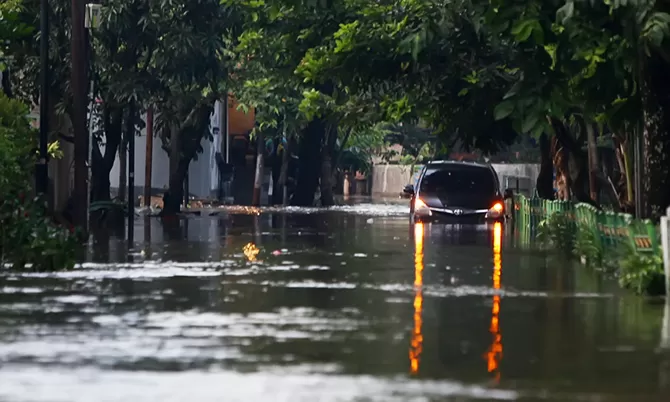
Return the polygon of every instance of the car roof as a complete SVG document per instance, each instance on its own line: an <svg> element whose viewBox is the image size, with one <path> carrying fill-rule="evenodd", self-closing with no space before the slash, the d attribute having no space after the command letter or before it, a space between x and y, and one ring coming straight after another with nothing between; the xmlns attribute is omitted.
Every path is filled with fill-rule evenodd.
<svg viewBox="0 0 670 402"><path fill-rule="evenodd" d="M464 161L442 160L438 160L436 161L429 161L426 165L426 167L434 167L438 168L442 166L447 167L445 166L456 167L473 167L489 169L493 168L490 165L477 162Z"/></svg>

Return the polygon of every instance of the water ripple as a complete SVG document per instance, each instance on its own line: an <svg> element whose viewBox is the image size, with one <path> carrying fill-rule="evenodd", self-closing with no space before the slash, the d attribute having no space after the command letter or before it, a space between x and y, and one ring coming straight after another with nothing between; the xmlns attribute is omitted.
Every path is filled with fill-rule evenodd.
<svg viewBox="0 0 670 402"><path fill-rule="evenodd" d="M429 398L464 397L483 400L515 400L518 394L513 391L466 385L451 381L426 381L410 380L404 377L386 378L367 376L354 376L314 373L315 368L310 369L310 373L293 373L282 368L274 371L240 373L227 371L189 372L112 372L86 368L74 370L56 370L14 367L3 367L0 371L1 383L0 398L21 402L39 401L100 402L125 402L129 401L160 402L195 400L199 402L267 400L271 394L271 400L278 402L349 401L362 399L372 401L425 401Z"/></svg>

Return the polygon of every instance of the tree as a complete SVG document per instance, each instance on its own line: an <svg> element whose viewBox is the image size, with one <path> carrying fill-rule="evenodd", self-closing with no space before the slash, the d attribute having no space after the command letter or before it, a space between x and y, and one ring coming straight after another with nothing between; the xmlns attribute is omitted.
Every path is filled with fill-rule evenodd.
<svg viewBox="0 0 670 402"><path fill-rule="evenodd" d="M0 66L1 86L5 95L9 97L13 97L10 81L7 57L10 57L14 46L20 41L25 40L34 31L34 27L21 21L22 0L8 0L0 4L0 38L4 38L0 46Z"/></svg>
<svg viewBox="0 0 670 402"><path fill-rule="evenodd" d="M656 209L670 201L667 193L668 170L660 166L667 154L665 140L654 140L650 128L648 121L663 122L663 106L651 107L648 102L662 103L664 98L653 93L665 83L660 73L665 57L664 40L669 30L663 3L640 0L624 2L522 1L432 1L423 2L354 3L350 8L357 8L356 18L342 24L330 43L322 47L304 70L317 77L334 77L349 88L360 92L374 87L389 115L396 118L414 112L435 128L441 140L460 141L465 145L493 152L510 143L520 134L538 137L549 135L554 139L540 143L575 162L577 169L570 182L573 194L581 201L594 202L586 190L589 175L600 183L607 181L602 172L594 172L595 162L587 168L586 137L592 149L607 130L614 131L621 140L639 122L643 103L648 114L655 113L656 119L647 118L646 147L655 159L647 159L656 195L648 194ZM629 165L620 169L629 177ZM623 153L619 160L630 160ZM547 158L553 152L542 152ZM647 85L652 78L657 84ZM627 142L619 140L619 148Z"/></svg>
<svg viewBox="0 0 670 402"><path fill-rule="evenodd" d="M154 59L154 54L159 45L159 23L152 13L156 11L150 2L143 0L113 0L105 3L101 20L101 26L92 32L91 70L93 71L94 98L101 102L97 111L100 117L100 126L96 129L95 141L92 145L92 172L91 197L93 201L110 200L110 173L123 138L124 121L131 121L130 135L135 135L135 127L141 124L140 113L145 104L149 102L158 78L149 71Z"/></svg>
<svg viewBox="0 0 670 402"><path fill-rule="evenodd" d="M65 228L54 225L46 210L44 200L32 197L29 190L33 175L37 155L34 151L37 140L36 132L31 127L27 116L28 108L18 100L12 100L0 92L0 264L11 263L13 269L21 269L28 263L32 264L31 270L67 269L73 266L78 244L76 238Z"/></svg>
<svg viewBox="0 0 670 402"><path fill-rule="evenodd" d="M668 156L668 128L663 124L665 109L664 98L666 78L660 72L667 64L665 40L670 32L669 19L665 3L641 0L628 2L579 2L567 1L545 2L496 2L497 12L491 14L490 21L501 26L512 20L509 32L521 49L539 57L543 50L551 59L551 64L526 61L520 68L523 79L508 98L498 106L499 110L513 110L510 114L519 124L529 126L550 124L562 146L584 159L578 136L569 136L571 122L576 122L582 135L589 133L598 122L602 131L603 125L616 133L619 144L621 161L630 160L621 146L630 131L644 121L646 150L646 179L645 194L656 216L670 201L667 184L670 179L665 161ZM623 166L629 187L627 193L630 197L630 166ZM523 103L540 106L530 110Z"/></svg>
<svg viewBox="0 0 670 402"><path fill-rule="evenodd" d="M458 142L465 148L478 148L489 154L513 142L517 135L507 123L496 123L490 105L502 96L511 77L504 64L510 49L476 24L478 10L470 6L468 2L434 2L355 3L357 10L351 13L357 17L347 24L342 24L331 40L302 67L306 77L337 77L339 84L359 93L372 94L384 110L384 119L396 122L408 117L420 118L438 134L441 145L448 147Z"/></svg>
<svg viewBox="0 0 670 402"><path fill-rule="evenodd" d="M159 111L156 121L156 126L166 151L170 157L170 174L168 195L164 199L163 215L178 213L183 196L183 187L189 164L202 151L201 140L211 138L209 131L209 121L215 100L225 97L229 86L230 54L237 38L240 18L235 7L220 4L218 0L205 0L197 2L184 0L179 2L165 1L160 3L161 8L155 12L158 41L152 63L148 71L149 75L157 77L154 88L150 88L153 100Z"/></svg>
<svg viewBox="0 0 670 402"><path fill-rule="evenodd" d="M342 25L356 17L356 4L346 1L330 0L322 2L305 1L301 2L282 1L262 2L238 1L246 10L247 19L237 52L239 58L235 75L238 84L235 88L236 96L250 107L256 107L259 130L264 130L268 127L277 128L280 133L297 134L300 162L297 180L297 186L292 203L296 205L313 205L316 189L321 185L321 205L332 205L332 179L337 143L353 135L363 127L373 127L382 117L377 112L377 102L366 93L350 94L345 85L341 85L335 77L309 75L311 60L318 57L324 46L336 40L335 35Z"/></svg>

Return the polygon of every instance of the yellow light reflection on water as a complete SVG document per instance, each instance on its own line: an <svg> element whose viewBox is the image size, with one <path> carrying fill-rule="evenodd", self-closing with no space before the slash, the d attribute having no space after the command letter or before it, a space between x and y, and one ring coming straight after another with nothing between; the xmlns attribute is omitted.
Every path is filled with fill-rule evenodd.
<svg viewBox="0 0 670 402"><path fill-rule="evenodd" d="M486 355L487 361L487 369L489 373L495 373L495 378L496 382L500 380L500 362L502 359L503 347L499 324L500 302L500 295L493 295L493 301L491 317L490 330L493 340ZM501 253L502 231L501 223L495 223L493 234L493 288L498 291L501 287L501 274L502 262Z"/></svg>
<svg viewBox="0 0 670 402"><path fill-rule="evenodd" d="M424 235L424 227L422 222L415 224L414 240L415 244L415 278L414 282L415 288L415 295L413 303L414 309L414 326L411 339L411 345L409 350L410 368L411 374L417 374L419 370L420 358L422 351L423 338L422 331L422 312L423 302L422 287L423 283L424 255L423 247Z"/></svg>
<svg viewBox="0 0 670 402"><path fill-rule="evenodd" d="M249 243L243 247L243 251L245 255L250 262L256 261L256 258L260 251L256 245L252 242Z"/></svg>

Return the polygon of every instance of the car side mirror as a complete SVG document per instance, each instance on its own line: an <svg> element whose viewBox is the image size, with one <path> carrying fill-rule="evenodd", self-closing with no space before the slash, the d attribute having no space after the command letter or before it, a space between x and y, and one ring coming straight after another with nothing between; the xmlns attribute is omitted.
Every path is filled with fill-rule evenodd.
<svg viewBox="0 0 670 402"><path fill-rule="evenodd" d="M403 191L404 193L412 195L415 193L414 185L412 184L408 184L404 187Z"/></svg>

